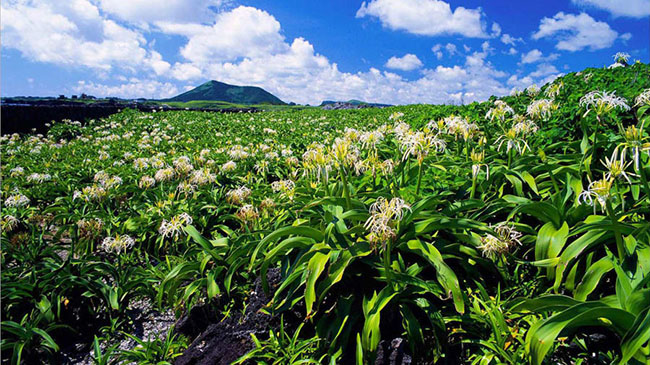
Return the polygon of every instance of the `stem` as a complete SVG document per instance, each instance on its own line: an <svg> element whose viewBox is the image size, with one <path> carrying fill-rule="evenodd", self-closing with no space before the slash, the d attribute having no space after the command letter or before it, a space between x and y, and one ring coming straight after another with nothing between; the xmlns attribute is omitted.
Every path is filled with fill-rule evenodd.
<svg viewBox="0 0 650 365"><path fill-rule="evenodd" d="M594 159L595 157L595 153L597 145L597 133L599 128L600 122L600 118L597 114L596 119L597 117L597 123L592 136L593 142L591 152L591 158L589 162L587 171L590 178L592 177L591 172L591 163Z"/></svg>
<svg viewBox="0 0 650 365"><path fill-rule="evenodd" d="M621 234L617 229L615 234L617 249L618 256L621 263L623 262L626 256L626 250L624 246ZM610 201L606 201L606 208L610 219L615 229L618 227L618 221L616 218Z"/></svg>
<svg viewBox="0 0 650 365"><path fill-rule="evenodd" d="M419 163L418 170L418 177L416 189L416 195L419 195L420 188L421 184L423 167L423 163Z"/></svg>
<svg viewBox="0 0 650 365"><path fill-rule="evenodd" d="M473 199L475 195L475 191L476 187L477 179L475 176L473 176L472 181L472 185L470 193L470 199Z"/></svg>
<svg viewBox="0 0 650 365"><path fill-rule="evenodd" d="M549 170L549 177L550 177L554 187L556 193L560 194L560 190L554 175L552 167Z"/></svg>
<svg viewBox="0 0 650 365"><path fill-rule="evenodd" d="M348 183L347 176L343 167L341 165L339 168L342 179L344 196L346 201L346 207L349 211L351 208L351 202L349 194L349 188Z"/></svg>
<svg viewBox="0 0 650 365"><path fill-rule="evenodd" d="M638 171L640 177L646 194L646 199L650 199L650 186L649 186L647 177L643 166L639 166Z"/></svg>
<svg viewBox="0 0 650 365"><path fill-rule="evenodd" d="M390 240L388 240L384 248L383 257L383 261L385 273L388 286L392 286L391 272L390 263Z"/></svg>
<svg viewBox="0 0 650 365"><path fill-rule="evenodd" d="M327 196L331 196L330 190L329 187L328 179L327 174L323 174L326 176L322 176L323 185Z"/></svg>
<svg viewBox="0 0 650 365"><path fill-rule="evenodd" d="M619 198L621 202L621 212L624 213L625 205L624 195L623 194L619 187L618 181L615 178L614 182L614 186L618 194Z"/></svg>
<svg viewBox="0 0 650 365"><path fill-rule="evenodd" d="M508 160L507 167L509 170L511 166L513 150L511 149L509 150L508 151Z"/></svg>

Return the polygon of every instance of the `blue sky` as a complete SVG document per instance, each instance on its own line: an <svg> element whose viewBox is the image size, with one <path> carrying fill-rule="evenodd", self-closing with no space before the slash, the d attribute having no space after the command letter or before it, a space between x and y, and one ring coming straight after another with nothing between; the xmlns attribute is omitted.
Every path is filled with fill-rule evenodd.
<svg viewBox="0 0 650 365"><path fill-rule="evenodd" d="M50 96L86 93L98 96L162 98L175 95L210 79L236 84L261 86L286 101L317 104L326 99L341 100L354 99L395 104L420 103L455 103L486 99L491 95L501 95L535 84L541 85L565 73L610 65L616 52L629 52L631 59L649 63L650 0L552 0L548 1L462 0L277 1L265 0L238 1L222 0L72 0L66 1L6 0L1 3L0 23L2 28L1 96L33 95Z"/></svg>

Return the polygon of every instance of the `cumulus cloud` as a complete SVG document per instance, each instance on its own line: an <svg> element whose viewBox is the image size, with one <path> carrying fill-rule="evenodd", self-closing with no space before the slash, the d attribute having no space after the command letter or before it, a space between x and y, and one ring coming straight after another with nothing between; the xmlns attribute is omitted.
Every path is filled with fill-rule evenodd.
<svg viewBox="0 0 650 365"><path fill-rule="evenodd" d="M217 61L229 61L244 57L255 57L289 50L284 41L284 37L280 33L280 24L273 16L266 12L252 7L241 6L229 11L223 12L217 15L213 25L204 25L192 23L157 22L156 25L165 33L185 36L188 40L187 44L181 49L181 55L188 60L197 63L204 64Z"/></svg>
<svg viewBox="0 0 650 365"><path fill-rule="evenodd" d="M610 28L606 22L597 21L590 16L584 13L576 15L559 12L552 18L542 18L538 31L533 34L532 38L536 40L543 38L552 37L558 40L556 47L559 50L564 50L573 52L588 48L591 50L597 50L610 47L618 37L618 33Z"/></svg>
<svg viewBox="0 0 650 365"><path fill-rule="evenodd" d="M650 0L573 0L572 3L584 6L598 8L606 11L610 13L614 16L640 18L646 17L650 15Z"/></svg>
<svg viewBox="0 0 650 365"><path fill-rule="evenodd" d="M92 82L93 81L79 81L72 89L78 93L85 93L101 97L144 98L165 98L173 96L179 93L178 88L171 83L148 79L144 80L132 78L125 83L116 85L110 85Z"/></svg>
<svg viewBox="0 0 650 365"><path fill-rule="evenodd" d="M416 55L412 54L407 54L402 57L398 57L394 56L392 57L386 62L385 67L404 71L411 71L422 67L424 65L421 61Z"/></svg>
<svg viewBox="0 0 650 365"><path fill-rule="evenodd" d="M432 51L436 56L439 60L443 58L443 49L447 52L449 56L453 56L457 54L458 54L458 49L456 45L451 43L447 43L446 45L438 44L437 44L432 47Z"/></svg>
<svg viewBox="0 0 650 365"><path fill-rule="evenodd" d="M150 32L134 22L139 18L127 5L123 7L98 0L78 0L46 4L35 0L7 0L2 3L2 46L17 49L29 60L73 67L87 67L112 77L100 81L82 81L70 87L76 92L104 96L163 98L174 95L200 80L213 79L233 84L261 86L286 101L317 104L326 99L337 100L360 99L391 104L469 102L508 93L512 83L538 82L549 77L550 68L536 70L536 73L509 81L507 73L499 70L486 59L493 50L488 41L484 42L476 53L463 46L465 56L458 56L454 65L425 68L417 56L408 54L388 62L399 69L419 69L419 77L411 81L391 71L381 71L375 67L355 73L340 71L337 64L317 52L312 44L304 38L286 39L276 18L267 12L251 7L241 6L211 14L211 18L200 23L183 21L185 15L172 16L164 11L141 18L149 22ZM435 0L424 0L418 12L426 21L415 22L412 29L402 25L416 0L398 2L376 0L362 6L361 16L381 16L384 4L397 4L396 18L386 18L387 26L423 34L453 33L474 37L486 37L480 10L457 8L453 11L446 2ZM153 42L148 42L144 35L160 32L184 38L184 43L178 51L182 59L171 64L153 49ZM450 55L459 55L459 46L449 43L433 47ZM498 27L492 27L491 34L498 34Z"/></svg>
<svg viewBox="0 0 650 365"><path fill-rule="evenodd" d="M512 37L511 35L507 34L503 34L500 39L502 43L513 46L518 42L523 42L523 40L522 38Z"/></svg>
<svg viewBox="0 0 650 365"><path fill-rule="evenodd" d="M148 48L146 39L139 32L123 27L113 20L103 17L97 7L87 0L65 1L49 3L27 0L3 1L1 5L2 18L1 27L3 46L16 49L26 58L32 61L50 63L69 66L82 66L107 72L115 68L132 70L143 69L153 71L158 74L165 72L170 67L158 53Z"/></svg>
<svg viewBox="0 0 650 365"><path fill-rule="evenodd" d="M453 11L447 2L440 0L372 0L367 3L363 2L356 14L356 18L375 17L379 19L384 27L394 30L402 30L414 34L430 36L445 34L458 34L463 36L476 38L487 37L485 29L485 23L482 19L482 13L480 9L469 9L462 7L458 7Z"/></svg>
<svg viewBox="0 0 650 365"><path fill-rule="evenodd" d="M550 61L555 60L560 56L557 54L552 54L546 57L544 57L542 52L538 49L534 49L524 54L522 54L521 58L521 62L522 64L526 64L535 63L541 61Z"/></svg>
<svg viewBox="0 0 650 365"><path fill-rule="evenodd" d="M212 13L209 9L219 7L223 4L223 0L172 0L158 1L153 4L151 0L99 0L98 3L102 10L122 20L136 24L146 26L151 23L159 21L186 22L199 22L207 20Z"/></svg>

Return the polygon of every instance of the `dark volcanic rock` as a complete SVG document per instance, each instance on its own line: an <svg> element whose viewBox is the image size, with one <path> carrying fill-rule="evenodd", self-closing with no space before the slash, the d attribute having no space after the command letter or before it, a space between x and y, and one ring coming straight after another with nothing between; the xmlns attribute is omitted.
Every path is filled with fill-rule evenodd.
<svg viewBox="0 0 650 365"><path fill-rule="evenodd" d="M377 357L374 365L408 365L412 363L411 357L405 353L406 344L404 340L398 337L389 342L385 340L380 341L377 350Z"/></svg>
<svg viewBox="0 0 650 365"><path fill-rule="evenodd" d="M268 333L269 329L277 328L280 318L269 316L259 311L270 301L271 295L265 295L259 277L255 282L254 290L250 295L248 304L244 314L235 314L218 323L213 323L216 319L208 309L201 308L189 312L188 317L179 319L177 330L182 333L200 333L197 338L193 341L183 355L176 359L175 365L214 364L229 364L245 354L254 347L250 334L252 333L258 335ZM281 279L279 269L269 270L267 278L271 287L277 286Z"/></svg>

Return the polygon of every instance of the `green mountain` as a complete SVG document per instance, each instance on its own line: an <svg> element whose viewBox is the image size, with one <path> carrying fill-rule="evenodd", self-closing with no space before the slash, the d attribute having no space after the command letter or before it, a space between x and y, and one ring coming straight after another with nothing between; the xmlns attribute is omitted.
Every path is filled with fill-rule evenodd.
<svg viewBox="0 0 650 365"><path fill-rule="evenodd" d="M265 104L284 105L284 102L270 93L259 87L247 86L236 86L212 80L201 85L193 89L166 100L167 101L178 101L183 102L200 100L207 101L220 101L238 104Z"/></svg>

